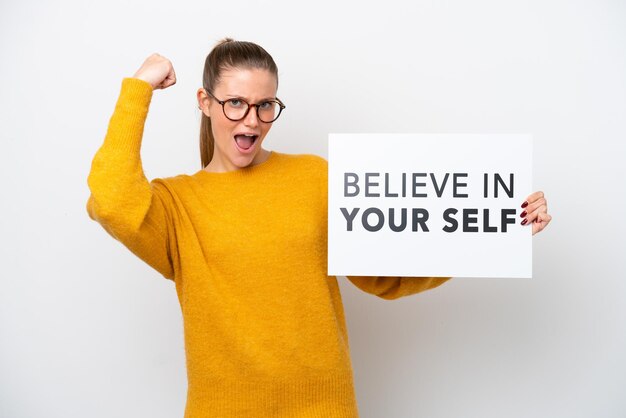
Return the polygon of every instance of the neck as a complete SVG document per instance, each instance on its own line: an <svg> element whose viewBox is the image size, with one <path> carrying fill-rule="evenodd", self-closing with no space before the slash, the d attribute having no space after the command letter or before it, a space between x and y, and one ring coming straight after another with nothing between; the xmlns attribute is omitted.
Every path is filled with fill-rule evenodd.
<svg viewBox="0 0 626 418"><path fill-rule="evenodd" d="M222 173L224 172L235 171L241 168L234 166L229 169L226 164L221 161L215 156L203 170L210 172ZM271 152L262 148L252 161L248 166L254 166L262 163L266 161L269 157Z"/></svg>

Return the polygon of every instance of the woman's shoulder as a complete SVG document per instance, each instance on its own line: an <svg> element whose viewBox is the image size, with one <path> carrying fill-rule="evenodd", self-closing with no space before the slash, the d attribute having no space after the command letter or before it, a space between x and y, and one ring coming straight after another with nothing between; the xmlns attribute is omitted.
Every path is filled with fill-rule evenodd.
<svg viewBox="0 0 626 418"><path fill-rule="evenodd" d="M308 193L311 189L303 186L308 185L316 190L325 190L328 174L328 162L324 157L310 153L300 153L296 154L282 153L276 153L274 150L278 168L275 173L281 177L283 183L296 183L298 187Z"/></svg>
<svg viewBox="0 0 626 418"><path fill-rule="evenodd" d="M309 153L285 153L281 152L273 151L279 159L283 160L285 163L289 163L302 168L325 170L327 170L328 165L328 161L323 157L315 154Z"/></svg>
<svg viewBox="0 0 626 418"><path fill-rule="evenodd" d="M181 172L152 178L149 182L152 189L154 191L173 196L184 194L193 190L197 183L199 177L202 170L198 170L195 172Z"/></svg>

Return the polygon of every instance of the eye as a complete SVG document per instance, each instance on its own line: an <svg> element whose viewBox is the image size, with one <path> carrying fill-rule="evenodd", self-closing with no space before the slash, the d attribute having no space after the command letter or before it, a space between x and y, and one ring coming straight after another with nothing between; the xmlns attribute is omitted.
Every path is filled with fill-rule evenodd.
<svg viewBox="0 0 626 418"><path fill-rule="evenodd" d="M229 99L228 102L229 105L233 107L240 107L242 104L241 100L237 99Z"/></svg>
<svg viewBox="0 0 626 418"><path fill-rule="evenodd" d="M270 109L272 107L273 103L271 102L263 102L260 106L261 109Z"/></svg>

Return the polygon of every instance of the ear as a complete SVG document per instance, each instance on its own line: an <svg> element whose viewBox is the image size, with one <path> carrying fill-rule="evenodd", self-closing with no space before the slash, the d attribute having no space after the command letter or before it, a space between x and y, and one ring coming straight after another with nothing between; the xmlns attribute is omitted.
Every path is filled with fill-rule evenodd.
<svg viewBox="0 0 626 418"><path fill-rule="evenodd" d="M210 117L210 113L209 108L210 99L206 93L203 88L199 88L197 92L198 108L199 109L208 117Z"/></svg>

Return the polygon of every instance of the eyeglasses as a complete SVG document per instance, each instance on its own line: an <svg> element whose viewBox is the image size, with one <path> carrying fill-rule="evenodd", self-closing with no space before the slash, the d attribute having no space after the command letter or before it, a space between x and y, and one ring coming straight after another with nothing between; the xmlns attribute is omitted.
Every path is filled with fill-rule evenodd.
<svg viewBox="0 0 626 418"><path fill-rule="evenodd" d="M212 94L205 89L208 95L214 98L222 106L224 114L230 121L238 121L244 119L248 114L250 107L256 107L257 118L264 123L270 123L276 120L280 115L282 111L286 106L278 99L267 100L259 104L250 104L244 100L239 98L234 98L223 101L218 99Z"/></svg>

